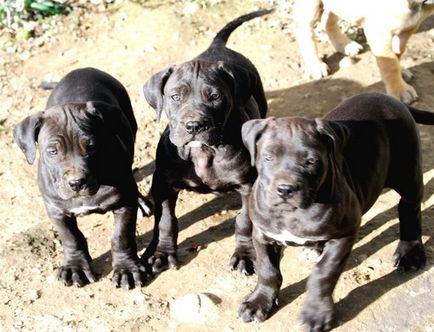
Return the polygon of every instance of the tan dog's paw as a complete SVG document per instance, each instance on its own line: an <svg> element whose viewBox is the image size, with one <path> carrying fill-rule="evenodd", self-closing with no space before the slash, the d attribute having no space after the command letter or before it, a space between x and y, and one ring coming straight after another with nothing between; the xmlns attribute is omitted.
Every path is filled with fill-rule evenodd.
<svg viewBox="0 0 434 332"><path fill-rule="evenodd" d="M403 86L397 89L388 91L388 94L393 96L400 100L404 103L406 104L410 104L415 101L418 97L416 90L410 85L408 84L404 84Z"/></svg>
<svg viewBox="0 0 434 332"><path fill-rule="evenodd" d="M409 70L405 68L401 68L401 75L404 80L404 81L408 82L412 80L413 76L413 73Z"/></svg>
<svg viewBox="0 0 434 332"><path fill-rule="evenodd" d="M344 55L353 56L358 54L363 50L363 46L356 42L354 41L352 41L346 45L345 46L343 50Z"/></svg>
<svg viewBox="0 0 434 332"><path fill-rule="evenodd" d="M329 67L323 62L320 62L311 64L305 66L305 70L304 77L307 78L311 78L315 80L318 80L327 76L328 76L329 72Z"/></svg>

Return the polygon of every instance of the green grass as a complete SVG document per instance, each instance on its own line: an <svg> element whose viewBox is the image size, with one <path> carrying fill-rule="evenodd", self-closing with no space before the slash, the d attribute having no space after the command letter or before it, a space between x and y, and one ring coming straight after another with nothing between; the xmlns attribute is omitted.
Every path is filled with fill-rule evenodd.
<svg viewBox="0 0 434 332"><path fill-rule="evenodd" d="M26 22L39 21L50 16L64 14L68 14L72 9L71 5L67 2L63 3L55 0L0 0L0 29L6 29L13 33L17 33L22 29Z"/></svg>

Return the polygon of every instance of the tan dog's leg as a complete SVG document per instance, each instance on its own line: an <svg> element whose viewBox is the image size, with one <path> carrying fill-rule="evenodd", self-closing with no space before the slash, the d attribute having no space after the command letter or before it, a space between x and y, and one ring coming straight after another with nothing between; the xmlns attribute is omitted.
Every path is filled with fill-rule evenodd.
<svg viewBox="0 0 434 332"><path fill-rule="evenodd" d="M359 53L363 48L360 44L350 39L344 34L340 31L338 24L338 17L333 13L328 11L324 12L322 20L324 20L325 24L325 29L332 44L337 51L344 54L349 56L353 56Z"/></svg>
<svg viewBox="0 0 434 332"><path fill-rule="evenodd" d="M415 31L416 29L406 31L402 32L397 36L394 36L392 42L392 48L395 54L397 55L398 59L400 59L404 52L407 44L410 37ZM413 78L413 74L407 69L401 66L401 72L403 79L407 82L408 82Z"/></svg>
<svg viewBox="0 0 434 332"><path fill-rule="evenodd" d="M318 79L328 76L329 67L319 58L314 38L313 26L315 22L319 17L319 14L321 10L321 0L299 0L295 2L294 13L296 27L295 31L297 40L303 60L304 64L305 75L314 79Z"/></svg>
<svg viewBox="0 0 434 332"><path fill-rule="evenodd" d="M399 57L393 52L392 43L393 35L389 32L382 32L375 29L370 29L368 23L365 27L365 34L374 55L375 55L382 79L385 85L387 93L408 104L416 100L417 94L414 88L405 82L402 76L399 61ZM404 44L407 42L403 39Z"/></svg>

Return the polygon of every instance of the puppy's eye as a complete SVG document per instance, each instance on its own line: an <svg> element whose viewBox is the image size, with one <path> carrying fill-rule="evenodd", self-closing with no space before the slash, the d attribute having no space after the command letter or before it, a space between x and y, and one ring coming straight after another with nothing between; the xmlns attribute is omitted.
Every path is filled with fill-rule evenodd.
<svg viewBox="0 0 434 332"><path fill-rule="evenodd" d="M47 147L47 152L48 154L54 156L55 154L56 156L58 152L56 148L54 147L49 147L48 149Z"/></svg>
<svg viewBox="0 0 434 332"><path fill-rule="evenodd" d="M273 156L270 154L264 154L264 160L269 162L273 160Z"/></svg>
<svg viewBox="0 0 434 332"><path fill-rule="evenodd" d="M170 96L173 101L178 102L182 99L181 98L180 94L174 94Z"/></svg>
<svg viewBox="0 0 434 332"><path fill-rule="evenodd" d="M308 166L315 165L317 163L317 159L313 157L310 157L305 160L305 165Z"/></svg>
<svg viewBox="0 0 434 332"><path fill-rule="evenodd" d="M88 143L86 147L86 151L90 153L93 152L95 152L97 148L97 145L94 143Z"/></svg>
<svg viewBox="0 0 434 332"><path fill-rule="evenodd" d="M221 95L219 93L215 92L213 93L211 93L208 98L210 102L211 101L216 101L220 99L221 99Z"/></svg>

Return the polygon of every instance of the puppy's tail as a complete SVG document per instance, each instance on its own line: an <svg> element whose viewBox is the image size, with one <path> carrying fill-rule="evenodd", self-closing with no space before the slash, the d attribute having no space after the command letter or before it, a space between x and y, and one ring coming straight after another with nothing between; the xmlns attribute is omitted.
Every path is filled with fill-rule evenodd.
<svg viewBox="0 0 434 332"><path fill-rule="evenodd" d="M257 17L263 16L270 13L274 11L274 8L270 9L264 9L253 12L239 17L230 22L219 31L211 43L210 47L219 47L226 45L229 37L233 31L245 22Z"/></svg>
<svg viewBox="0 0 434 332"><path fill-rule="evenodd" d="M428 125L434 125L434 113L417 109L413 107L409 106L407 106L412 116L416 122L416 123Z"/></svg>
<svg viewBox="0 0 434 332"><path fill-rule="evenodd" d="M153 213L153 205L151 201L146 197L144 196L139 192L138 199L139 207L138 205L140 212L141 210L142 217L148 217L152 215Z"/></svg>

